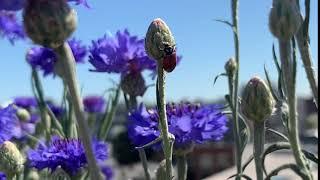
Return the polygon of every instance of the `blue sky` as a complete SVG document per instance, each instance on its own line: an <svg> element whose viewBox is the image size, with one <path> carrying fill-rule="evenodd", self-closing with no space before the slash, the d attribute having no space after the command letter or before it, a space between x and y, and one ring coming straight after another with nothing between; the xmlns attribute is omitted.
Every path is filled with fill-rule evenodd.
<svg viewBox="0 0 320 180"><path fill-rule="evenodd" d="M167 99L173 101L185 99L191 100L200 99L212 100L223 97L228 91L226 79L220 79L213 88L214 76L224 71L224 62L234 54L232 32L228 27L220 23L215 22L214 19L230 19L230 2L226 0L178 1L163 0L159 1L141 0L137 1L113 0L88 0L91 10L81 6L75 7L78 13L79 25L74 36L82 40L86 45L90 45L91 41L100 37L109 32L113 34L118 30L129 29L130 33L143 37L151 21L155 18L159 17L166 21L175 37L179 54L183 56L181 63L172 73L168 74L167 83ZM272 60L271 48L273 43L277 43L268 30L268 15L272 0L255 1L240 0L240 62L240 79L241 83L247 82L251 76L258 75L264 77L263 68L265 63L273 79L276 79L276 72ZM32 95L30 81L30 69L25 60L25 51L32 46L32 42L17 42L14 47L7 41L0 38L0 52L1 56L0 65L0 102L4 102L15 96L24 95ZM102 94L104 90L111 87L110 78L118 81L119 77L115 75L87 72L91 65L88 63L77 66L78 76L82 89L82 95ZM316 66L318 63L318 33L317 1L312 1L310 29L312 56ZM61 82L58 78L46 77L43 81L46 96L59 99L62 91ZM300 58L298 64L298 95L309 96L310 90ZM155 88L150 88L145 95L143 101L155 101ZM148 85L153 83L148 77Z"/></svg>

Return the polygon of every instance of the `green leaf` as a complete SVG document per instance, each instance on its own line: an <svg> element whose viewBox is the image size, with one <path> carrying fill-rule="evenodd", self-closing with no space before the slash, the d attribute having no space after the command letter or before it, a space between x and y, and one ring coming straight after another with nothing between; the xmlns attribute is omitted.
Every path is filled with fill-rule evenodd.
<svg viewBox="0 0 320 180"><path fill-rule="evenodd" d="M235 174L231 176L226 179L230 179L234 177L241 177L248 180L252 180L249 176L244 174L241 174L237 175L239 174Z"/></svg>
<svg viewBox="0 0 320 180"><path fill-rule="evenodd" d="M288 142L289 142L289 139L283 134L275 130L270 128L266 128L266 132L270 132L274 134Z"/></svg>
<svg viewBox="0 0 320 180"><path fill-rule="evenodd" d="M226 76L228 75L225 73L222 73L218 74L217 77L216 75L214 79L213 86L214 86L219 77Z"/></svg>
<svg viewBox="0 0 320 180"><path fill-rule="evenodd" d="M264 70L267 81L267 83L271 92L272 95L274 99L278 102L279 100L276 94L277 93L275 93L270 80L269 75L266 69L266 67L264 64Z"/></svg>
<svg viewBox="0 0 320 180"><path fill-rule="evenodd" d="M252 156L251 154L248 159L244 162L242 169L242 172L244 172L247 166L251 163L254 158L253 154Z"/></svg>

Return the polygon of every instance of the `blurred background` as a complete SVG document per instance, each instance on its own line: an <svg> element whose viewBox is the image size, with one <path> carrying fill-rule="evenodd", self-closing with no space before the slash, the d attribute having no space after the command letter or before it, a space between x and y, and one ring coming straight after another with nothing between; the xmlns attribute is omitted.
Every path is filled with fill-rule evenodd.
<svg viewBox="0 0 320 180"><path fill-rule="evenodd" d="M92 40L96 40L106 34L114 34L119 30L128 29L130 33L143 38L150 23L153 19L159 17L165 20L170 27L176 40L178 55L182 55L182 60L175 70L167 76L167 100L171 102L186 101L205 103L224 103L224 96L228 91L227 81L223 78L219 79L213 87L214 77L224 71L224 64L234 54L232 30L225 25L215 21L215 19L230 20L230 2L225 0L179 1L164 0L160 2L144 0L136 1L102 1L88 0L90 7L89 9L82 6L76 6L79 18L79 26L74 36L89 46ZM277 81L277 74L272 58L272 44L278 42L272 37L268 27L268 15L272 2L271 0L263 1L240 1L240 16L239 20L240 36L240 81L243 86L252 76L257 75L264 77L263 68L265 64L273 81ZM18 41L13 45L6 40L0 38L0 82L1 86L0 95L0 103L4 103L16 96L32 96L30 76L31 69L25 60L25 54L28 48L32 47L32 41ZM190 156L189 179L201 179L233 166L233 146L231 130L222 142L197 147ZM317 110L312 102L311 93L302 64L299 58L298 65L297 84L298 106L301 137L305 146L313 151L318 152L317 145L317 126L318 119ZM139 159L137 154L129 145L123 125L126 119L124 115L125 109L124 105L120 105L116 116L111 138L115 143L114 152L115 162L130 169L136 166ZM87 71L93 68L90 63L77 65L78 74L83 95L103 95L106 90L112 87L112 80L119 82L119 76L105 73L96 73ZM318 67L318 1L311 1L310 42L314 66ZM42 79L46 96L58 102L61 98L62 87L59 79L50 76ZM143 98L139 100L153 106L155 105L155 87L150 87ZM277 117L272 117L268 122L268 126L283 131L281 123ZM161 158L159 154L150 150L147 157L151 160L157 161ZM277 137L267 134L267 142L278 141ZM155 83L151 78L147 78L147 84Z"/></svg>

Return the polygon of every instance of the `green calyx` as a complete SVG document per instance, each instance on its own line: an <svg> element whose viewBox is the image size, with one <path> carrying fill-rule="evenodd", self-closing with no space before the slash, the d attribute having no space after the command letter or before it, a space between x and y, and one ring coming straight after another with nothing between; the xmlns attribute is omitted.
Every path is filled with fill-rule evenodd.
<svg viewBox="0 0 320 180"><path fill-rule="evenodd" d="M9 141L5 141L4 143L0 145L0 171L1 171L8 175L12 175L17 174L23 171L24 158L20 152L17 148L16 145Z"/></svg>

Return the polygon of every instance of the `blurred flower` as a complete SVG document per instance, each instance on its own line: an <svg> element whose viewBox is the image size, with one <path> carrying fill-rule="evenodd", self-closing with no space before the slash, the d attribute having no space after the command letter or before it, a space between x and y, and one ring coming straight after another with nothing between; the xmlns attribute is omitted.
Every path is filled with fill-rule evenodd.
<svg viewBox="0 0 320 180"><path fill-rule="evenodd" d="M227 118L220 110L220 106L216 105L196 105L188 103L181 103L179 104L168 104L166 108L168 118L169 132L175 136L175 148L182 148L197 143L203 143L207 141L216 141L221 140L228 129L227 124ZM140 105L139 109L129 114L129 122L128 129L129 137L136 146L141 146L150 142L160 136L160 132L158 129L158 113L153 109L148 110L142 105Z"/></svg>
<svg viewBox="0 0 320 180"><path fill-rule="evenodd" d="M6 180L6 175L4 173L0 172L0 180Z"/></svg>
<svg viewBox="0 0 320 180"><path fill-rule="evenodd" d="M104 112L105 104L106 104L104 98L101 96L88 96L83 99L84 109L86 112L93 113L100 113Z"/></svg>
<svg viewBox="0 0 320 180"><path fill-rule="evenodd" d="M58 106L51 101L47 100L46 103L55 116L55 117L60 118L58 117L62 117L62 116L65 112L65 111L62 107Z"/></svg>
<svg viewBox="0 0 320 180"><path fill-rule="evenodd" d="M27 0L1 0L0 3L0 10L15 11L21 10L23 8L24 2ZM75 2L76 5L82 4L88 7L88 5L86 1L87 0L67 0L70 2Z"/></svg>
<svg viewBox="0 0 320 180"><path fill-rule="evenodd" d="M113 178L114 174L112 169L110 169L112 168L106 165L100 165L101 170L105 177L105 180L111 180Z"/></svg>
<svg viewBox="0 0 320 180"><path fill-rule="evenodd" d="M25 38L25 34L22 25L18 23L16 16L17 15L13 12L5 11L0 10L0 36L6 38L13 44L15 40ZM0 7L1 9L1 5L0 3Z"/></svg>
<svg viewBox="0 0 320 180"><path fill-rule="evenodd" d="M29 110L33 108L36 108L37 106L37 102L36 98L27 96L18 96L20 97L15 97L13 101L14 104L19 107Z"/></svg>
<svg viewBox="0 0 320 180"><path fill-rule="evenodd" d="M22 133L21 131L22 131L20 126L19 121L16 115L16 110L14 106L12 105L10 105L4 108L0 108L0 144L7 140L9 140L14 137L20 137Z"/></svg>
<svg viewBox="0 0 320 180"><path fill-rule="evenodd" d="M45 146L44 144L39 144L35 150L28 150L27 157L29 165L39 170L46 168L48 168L53 171L59 166L65 171L71 175L75 175L81 168L86 166L87 162L84 148L80 140L76 139L62 139L57 137L53 137L49 146ZM94 141L93 144L93 148L95 156L98 161L102 161L108 159L108 149L106 143Z"/></svg>
<svg viewBox="0 0 320 180"><path fill-rule="evenodd" d="M140 73L145 70L149 70L155 74L156 68L156 62L149 58L146 53L144 47L144 39L140 39L136 36L131 36L126 28L123 32L119 31L117 32L115 37L105 36L95 41L92 41L92 45L89 50L90 52L89 58L89 62L96 68L90 71L100 72L115 73L125 74L136 73Z"/></svg>
<svg viewBox="0 0 320 180"><path fill-rule="evenodd" d="M26 57L27 61L33 68L38 69L38 68L43 71L43 75L46 76L50 74L54 74L55 76L54 69L54 65L57 60L57 58L55 54L51 49L37 46L39 47L34 47L28 50ZM84 59L86 55L87 51L86 47L82 45L81 46L81 41L77 40L74 38L68 41L68 42L75 58L76 63L84 63Z"/></svg>

